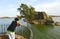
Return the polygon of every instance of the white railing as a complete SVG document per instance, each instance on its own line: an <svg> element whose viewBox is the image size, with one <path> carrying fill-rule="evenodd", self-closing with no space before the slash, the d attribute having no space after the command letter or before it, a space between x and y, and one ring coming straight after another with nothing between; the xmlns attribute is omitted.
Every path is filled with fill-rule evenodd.
<svg viewBox="0 0 60 39"><path fill-rule="evenodd" d="M8 32L7 31L7 27L8 29L9 24L0 24L0 33Z"/></svg>
<svg viewBox="0 0 60 39"><path fill-rule="evenodd" d="M20 27L16 27L15 32L19 34L23 35L24 32L25 34L25 29L29 31L30 35L30 39L32 39L33 36L31 28L28 27L30 26L23 26L23 25ZM9 24L0 24L0 33L4 33L7 32L7 27L8 29ZM27 36L26 34L25 36Z"/></svg>

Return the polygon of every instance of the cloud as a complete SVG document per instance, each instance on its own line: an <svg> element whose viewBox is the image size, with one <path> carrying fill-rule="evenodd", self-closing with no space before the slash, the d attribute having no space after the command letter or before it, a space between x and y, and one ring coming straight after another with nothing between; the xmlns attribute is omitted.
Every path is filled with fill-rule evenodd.
<svg viewBox="0 0 60 39"><path fill-rule="evenodd" d="M54 1L56 2L49 3L45 3L39 4L35 6L34 6L37 12L38 11L44 11L48 13L46 14L53 15L60 15L60 2L58 1Z"/></svg>
<svg viewBox="0 0 60 39"><path fill-rule="evenodd" d="M8 5L4 7L3 6L0 10L0 16L11 16L11 17L15 16L19 14L17 11L17 7L15 5L9 4L11 5Z"/></svg>
<svg viewBox="0 0 60 39"><path fill-rule="evenodd" d="M22 3L29 5L33 5L34 3L35 2L40 0L19 0L18 2L19 4Z"/></svg>

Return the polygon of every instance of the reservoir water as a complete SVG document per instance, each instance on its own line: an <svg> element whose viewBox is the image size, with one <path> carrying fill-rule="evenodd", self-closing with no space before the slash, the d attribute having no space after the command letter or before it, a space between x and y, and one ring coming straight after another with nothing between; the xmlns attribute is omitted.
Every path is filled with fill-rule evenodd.
<svg viewBox="0 0 60 39"><path fill-rule="evenodd" d="M31 29L33 33L33 39L60 39L60 26L54 26L42 25L31 25L33 24L29 25L28 26L30 26ZM2 18L4 19L0 18L0 33L6 32L8 26L3 26L7 24L8 25L11 23L14 18ZM56 22L60 22L60 17L55 17L52 19ZM27 22L22 21L24 20L22 19L19 21L23 24L21 25L27 26Z"/></svg>

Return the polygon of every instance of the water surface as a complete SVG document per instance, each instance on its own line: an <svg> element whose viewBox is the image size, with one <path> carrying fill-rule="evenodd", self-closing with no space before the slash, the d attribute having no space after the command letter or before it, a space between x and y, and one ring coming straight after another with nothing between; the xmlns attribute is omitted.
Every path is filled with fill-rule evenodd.
<svg viewBox="0 0 60 39"><path fill-rule="evenodd" d="M33 33L33 39L60 39L60 26L56 26L44 25L39 25L41 24L38 25L28 24L28 27L31 28L31 29ZM14 18L7 18L9 19L6 18L4 19L0 19L0 33L5 32L6 32L8 26L3 26L5 24L9 24L13 21L11 20L14 20ZM53 20L56 22L60 22L60 17L56 17L58 18L54 17ZM20 19L20 23L21 21L22 25L27 26L27 23L22 20L24 19ZM16 31L18 29L17 27ZM3 25L1 25L2 23Z"/></svg>

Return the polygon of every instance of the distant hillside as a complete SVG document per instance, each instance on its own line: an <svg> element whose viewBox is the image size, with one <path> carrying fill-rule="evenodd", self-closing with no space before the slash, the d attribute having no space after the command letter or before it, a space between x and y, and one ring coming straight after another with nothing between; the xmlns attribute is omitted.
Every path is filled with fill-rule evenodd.
<svg viewBox="0 0 60 39"><path fill-rule="evenodd" d="M1 19L8 18L16 18L14 17L0 17Z"/></svg>
<svg viewBox="0 0 60 39"><path fill-rule="evenodd" d="M52 17L60 17L60 16L53 16L49 15Z"/></svg>

